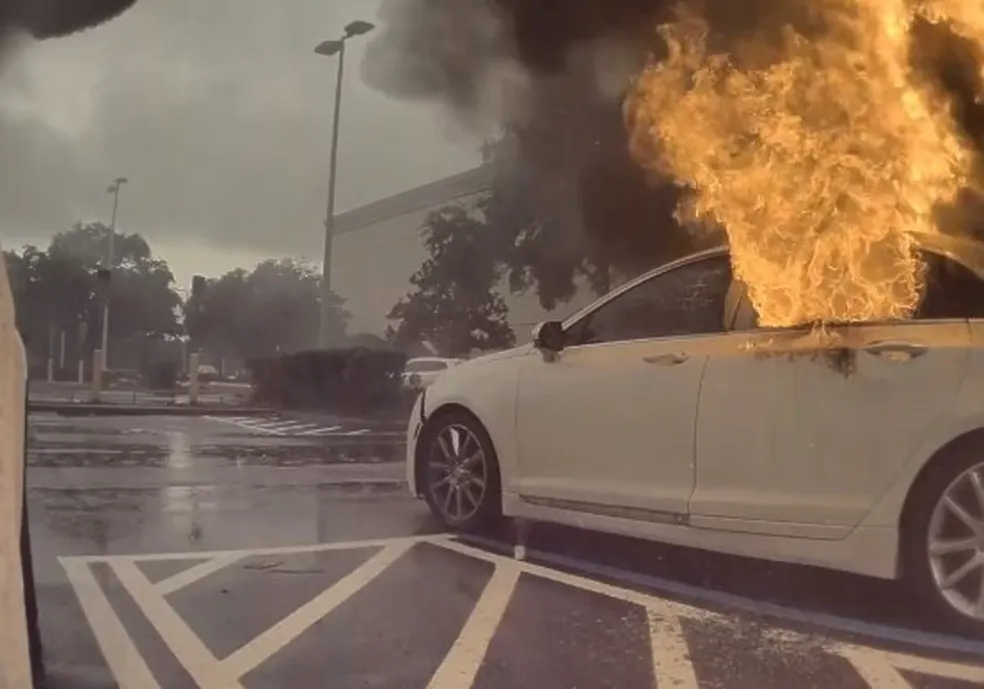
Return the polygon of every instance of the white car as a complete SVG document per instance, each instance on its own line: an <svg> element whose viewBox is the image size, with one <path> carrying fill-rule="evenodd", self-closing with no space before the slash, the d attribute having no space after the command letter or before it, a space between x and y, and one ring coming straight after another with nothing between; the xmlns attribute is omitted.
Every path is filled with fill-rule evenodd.
<svg viewBox="0 0 984 689"><path fill-rule="evenodd" d="M564 322L546 322L537 327L531 344L466 362L441 376L416 402L408 428L407 470L410 488L448 528L478 529L503 516L563 524L746 556L818 566L889 579L905 577L931 609L960 630L984 635L984 246L946 236L928 236L919 242L929 268L926 295L912 320L832 327L823 339L812 328L760 329L740 283L733 281L727 249L705 251L651 271L602 298Z"/></svg>
<svg viewBox="0 0 984 689"><path fill-rule="evenodd" d="M427 387L434 382L438 375L452 367L461 363L460 359L436 357L418 357L407 361L402 377L404 386L410 388L419 389Z"/></svg>

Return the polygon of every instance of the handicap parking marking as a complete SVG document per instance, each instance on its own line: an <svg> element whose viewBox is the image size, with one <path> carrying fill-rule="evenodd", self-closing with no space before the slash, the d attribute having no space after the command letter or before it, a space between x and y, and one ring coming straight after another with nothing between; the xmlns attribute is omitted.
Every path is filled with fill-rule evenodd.
<svg viewBox="0 0 984 689"><path fill-rule="evenodd" d="M735 616L707 610L546 566L489 552L446 535L436 535L230 551L60 558L91 629L121 689L156 689L161 686L93 573L93 565L107 565L136 605L201 689L241 689L244 677L365 588L372 592L371 583L416 546L433 546L492 565L493 570L455 639L435 669L427 689L467 689L474 686L522 576L562 585L566 590L592 593L639 607L647 617L653 679L657 686L684 689L701 689L699 663L684 628L689 624L727 621ZM218 659L166 597L250 557L350 551L370 548L374 552L357 567L225 657ZM857 684L875 689L916 689L905 673L984 685L984 666L888 650L824 637L816 647L852 667ZM196 563L154 583L138 565L150 562L172 562L194 558ZM383 663L387 648L379 649ZM386 623L367 619L367 625ZM806 633L788 632L806 638Z"/></svg>

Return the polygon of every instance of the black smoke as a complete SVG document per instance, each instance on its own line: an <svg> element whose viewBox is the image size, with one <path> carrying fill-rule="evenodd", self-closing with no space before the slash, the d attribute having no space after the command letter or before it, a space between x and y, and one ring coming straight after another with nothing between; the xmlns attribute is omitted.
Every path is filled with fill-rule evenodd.
<svg viewBox="0 0 984 689"><path fill-rule="evenodd" d="M672 216L679 190L669 181L647 179L630 158L621 102L631 80L649 57L662 51L655 29L681 4L676 0L382 0L381 30L370 44L362 76L376 88L394 97L442 103L459 119L511 135L505 175L520 184L539 215L564 219L564 251L587 252L632 272L694 247L694 239L677 226ZM742 64L760 66L772 60L780 31L788 24L807 37L827 29L813 9L820 0L685 0L707 18L712 30L708 45L715 51L727 51ZM951 98L953 110L968 139L984 152L984 105L979 101L982 58L976 45L957 37L945 24L919 24L912 51L913 64Z"/></svg>
<svg viewBox="0 0 984 689"><path fill-rule="evenodd" d="M45 39L65 35L96 26L122 13L134 4L135 0L0 0L0 32L7 34L12 30L22 30L39 39Z"/></svg>

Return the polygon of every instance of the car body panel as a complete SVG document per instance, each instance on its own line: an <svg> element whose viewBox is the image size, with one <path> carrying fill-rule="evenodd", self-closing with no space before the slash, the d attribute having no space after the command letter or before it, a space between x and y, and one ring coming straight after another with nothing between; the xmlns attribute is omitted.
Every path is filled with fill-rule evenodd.
<svg viewBox="0 0 984 689"><path fill-rule="evenodd" d="M791 351L780 343L770 343L767 330L749 336L763 345L746 354L711 358L704 376L698 417L697 484L690 506L692 514L705 517L701 524L712 526L719 517L724 528L735 520L749 520L749 530L814 538L843 538L862 521L941 420L948 418L965 375L969 351L969 327L965 321L930 321L885 325L863 325L832 329L814 336L808 329L799 331L804 338L829 337L845 348L828 350L832 357L809 350ZM883 343L899 346L888 351L879 347ZM911 346L917 354L905 356Z"/></svg>
<svg viewBox="0 0 984 689"><path fill-rule="evenodd" d="M522 365L517 406L517 450L521 459L517 490L530 497L579 501L589 505L617 506L653 512L652 516L685 514L694 483L694 435L700 382L709 351L714 349L716 336L697 336L689 338L662 338L572 347L561 352L553 362L541 356L526 357ZM598 398L598 390L611 385L621 392L616 403ZM598 461L604 462L606 480L598 475Z"/></svg>

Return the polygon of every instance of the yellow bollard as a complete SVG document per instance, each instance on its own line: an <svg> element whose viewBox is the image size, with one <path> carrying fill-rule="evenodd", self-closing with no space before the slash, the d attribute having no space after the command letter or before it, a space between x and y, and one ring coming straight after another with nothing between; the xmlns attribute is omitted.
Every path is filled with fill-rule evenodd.
<svg viewBox="0 0 984 689"><path fill-rule="evenodd" d="M24 494L25 410L27 365L23 344L16 329L14 306L4 261L0 259L0 621L0 687L20 688L33 685L27 633L27 619L25 607L25 588L20 550Z"/></svg>

